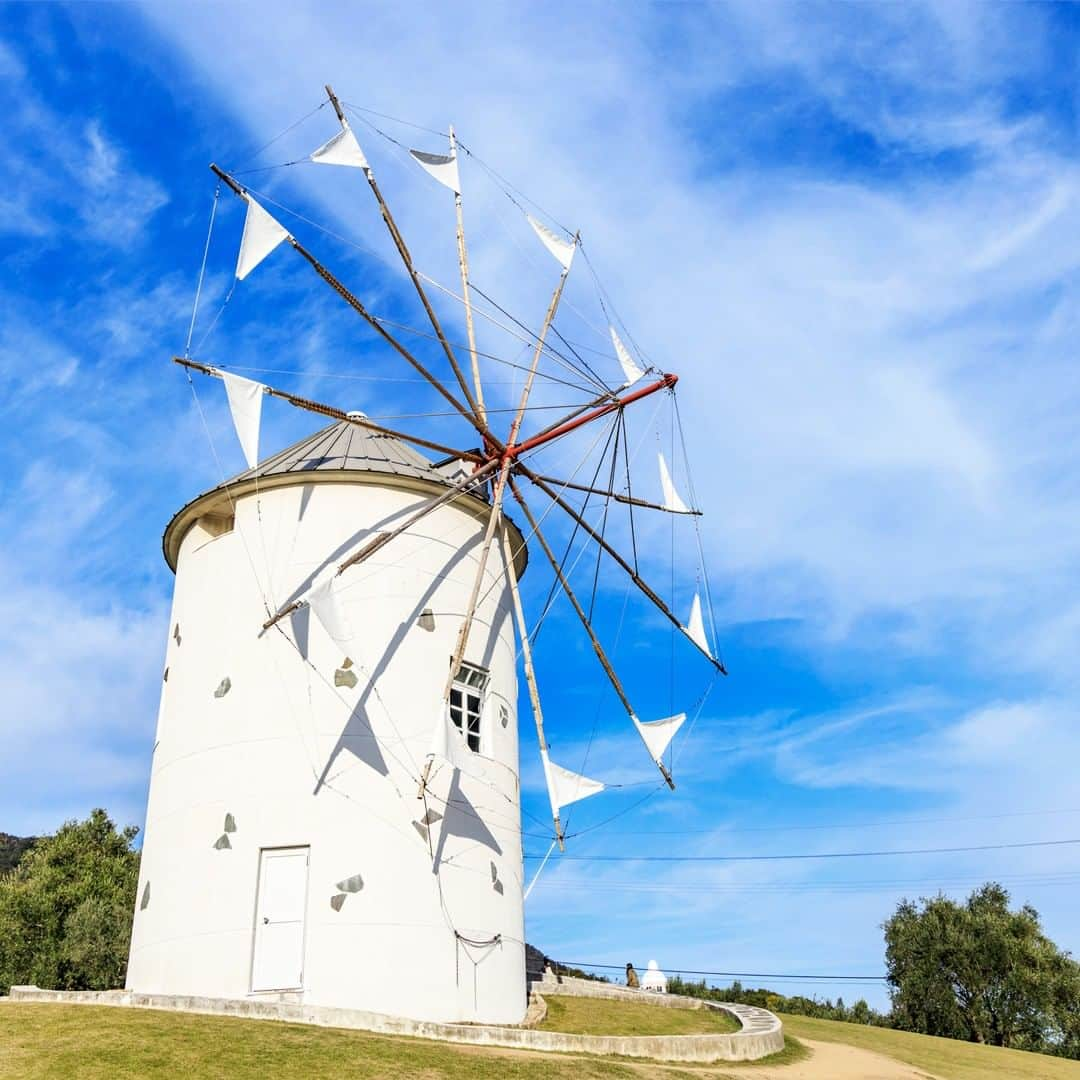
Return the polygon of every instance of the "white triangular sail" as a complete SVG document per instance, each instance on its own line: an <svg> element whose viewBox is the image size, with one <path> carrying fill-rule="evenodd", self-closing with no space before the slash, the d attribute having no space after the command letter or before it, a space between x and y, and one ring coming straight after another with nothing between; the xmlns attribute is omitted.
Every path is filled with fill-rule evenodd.
<svg viewBox="0 0 1080 1080"><path fill-rule="evenodd" d="M618 360L623 371L626 381L624 385L628 387L640 380L646 374L636 363L619 337L614 327L609 325L610 334Z"/></svg>
<svg viewBox="0 0 1080 1080"><path fill-rule="evenodd" d="M309 158L314 163L352 167L364 169L370 168L368 162L351 128L343 122L342 130L312 153Z"/></svg>
<svg viewBox="0 0 1080 1080"><path fill-rule="evenodd" d="M552 762L544 749L541 754L553 815L557 817L560 809L565 806L600 792L605 788L604 783L570 771Z"/></svg>
<svg viewBox="0 0 1080 1080"><path fill-rule="evenodd" d="M695 593L688 622L684 629L691 640L709 657L713 658L705 630L699 593Z"/></svg>
<svg viewBox="0 0 1080 1080"><path fill-rule="evenodd" d="M222 371L221 375L225 388L234 426L249 468L253 468L257 465L259 457L259 438L261 419L261 409L265 386L258 382Z"/></svg>
<svg viewBox="0 0 1080 1080"><path fill-rule="evenodd" d="M470 759L470 753L465 743L463 734L451 718L448 703L443 701L440 706L434 729L428 756L449 762L455 768L464 770L466 764Z"/></svg>
<svg viewBox="0 0 1080 1080"><path fill-rule="evenodd" d="M658 456L659 469L663 496L663 505L669 512L687 514L693 512L676 491L663 453L659 451Z"/></svg>
<svg viewBox="0 0 1080 1080"><path fill-rule="evenodd" d="M411 148L409 152L413 159L430 175L441 184L448 188L456 194L461 194L460 181L457 158L456 154L444 155L433 154Z"/></svg>
<svg viewBox="0 0 1080 1080"><path fill-rule="evenodd" d="M326 632L336 644L345 646L353 636L343 612L336 590L336 575L332 575L315 585L308 594L307 601L313 613Z"/></svg>
<svg viewBox="0 0 1080 1080"><path fill-rule="evenodd" d="M569 271L576 249L576 242L567 241L536 220L530 215L526 214L526 218L538 237L548 250L560 263L565 271Z"/></svg>
<svg viewBox="0 0 1080 1080"><path fill-rule="evenodd" d="M664 753L673 738L686 719L686 713L681 713L671 717L649 722L642 722L636 716L632 717L634 724L655 762L660 764Z"/></svg>
<svg viewBox="0 0 1080 1080"><path fill-rule="evenodd" d="M236 278L242 280L283 241L289 238L289 232L251 196L245 192L244 197L247 203L247 209L236 269Z"/></svg>

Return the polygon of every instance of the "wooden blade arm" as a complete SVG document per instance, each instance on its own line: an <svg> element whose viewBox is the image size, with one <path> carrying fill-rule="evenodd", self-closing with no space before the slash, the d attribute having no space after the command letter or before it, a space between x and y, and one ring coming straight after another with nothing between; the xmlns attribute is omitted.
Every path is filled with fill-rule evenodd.
<svg viewBox="0 0 1080 1080"><path fill-rule="evenodd" d="M473 384L477 408L477 414L482 423L486 423L486 413L478 357L472 306L469 285L469 269L467 248L465 238L462 196L459 191L455 193L456 235L458 249L459 267L462 283L464 305ZM457 143L454 128L451 124L449 130L449 140L452 157L457 158Z"/></svg>
<svg viewBox="0 0 1080 1080"><path fill-rule="evenodd" d="M448 701L452 685L459 672L471 630L495 531L499 523L506 484L513 464L511 450L505 450L498 459L499 473L493 495L491 512L486 528L476 574L465 614L460 627L443 696ZM524 416L542 351L545 338L557 311L568 273L564 270L552 295L523 388L517 410L511 423L507 444L512 447ZM421 793L425 787L422 780Z"/></svg>
<svg viewBox="0 0 1080 1080"><path fill-rule="evenodd" d="M403 345L384 328L380 320L369 312L359 299L346 288L335 275L290 234L287 242L304 258L327 284L374 329L379 336L404 359L464 418L475 428L487 442L501 450L503 446L482 423ZM212 163L210 169L239 196L246 199L246 190L228 174Z"/></svg>
<svg viewBox="0 0 1080 1080"><path fill-rule="evenodd" d="M540 433L510 447L510 454L516 456L548 443L578 428L663 389L670 389L678 382L678 376L674 374L664 374L659 380L621 398L606 394L602 400L607 402L592 411L577 409L561 421L545 429Z"/></svg>
<svg viewBox="0 0 1080 1080"><path fill-rule="evenodd" d="M723 675L729 674L721 661L715 658L690 637L688 631L668 606L616 549L610 544L571 506L565 502L546 480L530 470L518 460L515 470L530 480L562 509L624 569L638 588Z"/></svg>
<svg viewBox="0 0 1080 1080"><path fill-rule="evenodd" d="M482 411L472 393L433 308L422 285L408 249L377 183L372 169L368 165L363 170L370 188L378 203L384 221L433 328L449 362L459 386L468 404L475 422L479 428L483 424ZM332 88L326 84L325 89L343 127L347 128L348 124L339 101Z"/></svg>
<svg viewBox="0 0 1080 1080"><path fill-rule="evenodd" d="M518 580L514 560L515 554L511 548L509 532L504 526L502 533L502 544L515 616L518 627L526 679L536 727L539 747L542 754L547 754L547 746L543 723L543 715L528 630L518 584ZM560 851L565 851L564 832L557 808L552 807L554 828Z"/></svg>
<svg viewBox="0 0 1080 1080"><path fill-rule="evenodd" d="M566 488L613 499L621 503L672 513L667 507L634 497L612 491L592 487L574 482L537 474L538 479ZM692 514L700 516L702 512L694 510ZM680 512L681 516L686 516L684 512Z"/></svg>
<svg viewBox="0 0 1080 1080"><path fill-rule="evenodd" d="M600 643L582 606L572 590L558 561L539 528L539 524L533 515L517 486L511 477L510 484L512 493L529 523L531 530L549 561L561 586L572 605L588 635L598 659L612 686L632 721L637 721L636 714L616 673ZM662 762L655 761L669 787L674 790L675 785L670 773Z"/></svg>
<svg viewBox="0 0 1080 1080"><path fill-rule="evenodd" d="M459 450L409 434L376 424L365 418L356 417L334 407L310 400L264 384L264 393L286 401L296 407L343 422L347 422L379 434L388 436L441 453L446 456L479 463L486 461L482 455L470 450ZM219 378L224 374L220 369L184 358L173 356L173 363Z"/></svg>

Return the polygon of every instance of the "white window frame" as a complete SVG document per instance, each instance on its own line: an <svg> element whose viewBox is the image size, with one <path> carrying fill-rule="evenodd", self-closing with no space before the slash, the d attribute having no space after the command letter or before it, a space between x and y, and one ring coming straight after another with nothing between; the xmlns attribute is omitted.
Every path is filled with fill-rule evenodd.
<svg viewBox="0 0 1080 1080"><path fill-rule="evenodd" d="M483 746L483 714L490 674L488 670L477 665L462 662L452 685L450 695L450 715L453 722L463 734L469 750L481 754Z"/></svg>

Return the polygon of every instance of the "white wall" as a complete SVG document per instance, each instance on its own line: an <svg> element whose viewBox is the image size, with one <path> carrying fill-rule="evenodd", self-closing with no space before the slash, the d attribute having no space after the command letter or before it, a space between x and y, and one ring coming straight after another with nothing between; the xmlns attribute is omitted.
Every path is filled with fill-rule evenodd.
<svg viewBox="0 0 1080 1080"><path fill-rule="evenodd" d="M521 839L519 805L515 645L501 552L494 546L482 600L465 658L491 670L481 755L473 755L475 775L453 774L445 764L433 774L428 807L446 816L430 830L440 869L413 824L426 812L416 790L482 538L482 520L456 505L446 506L340 578L342 602L354 636L347 648L359 685L334 687L334 672L346 658L307 609L264 634L260 624L326 566L338 563L373 531L386 528L431 496L380 483L314 483L273 489L238 500L235 531L212 539L192 528L180 548L170 633L179 624L180 643L170 637L144 842L139 901L149 882L149 903L136 909L127 987L141 991L244 998L248 993L260 848L310 845L304 1001L429 1019L518 1022L525 1013ZM363 889L332 908L335 884L359 873ZM227 813L236 818L229 849L215 850ZM502 945L482 948L460 944L453 930L476 941L502 934ZM433 633L415 624L424 607L436 614ZM226 676L232 688L219 700L212 694ZM508 724L499 724L499 702L507 705Z"/></svg>

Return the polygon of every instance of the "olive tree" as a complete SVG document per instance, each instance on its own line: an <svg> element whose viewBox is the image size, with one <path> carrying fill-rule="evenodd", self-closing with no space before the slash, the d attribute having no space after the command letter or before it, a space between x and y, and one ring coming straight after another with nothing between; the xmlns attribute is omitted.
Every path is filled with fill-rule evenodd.
<svg viewBox="0 0 1080 1080"><path fill-rule="evenodd" d="M138 876L139 855L131 847L138 830L132 826L119 831L104 810L97 809L83 822L68 821L54 836L42 838L26 852L14 870L0 876L0 994L15 984L31 983L50 989L108 989L123 985Z"/></svg>
<svg viewBox="0 0 1080 1080"><path fill-rule="evenodd" d="M996 1045L1071 1054L1080 1024L1080 966L1043 934L1037 912L1026 904L1015 912L1009 909L1009 893L998 884L988 883L972 893L965 903L957 903L941 895L915 903L904 899L885 925L887 977L891 988L894 1024L902 1029Z"/></svg>

